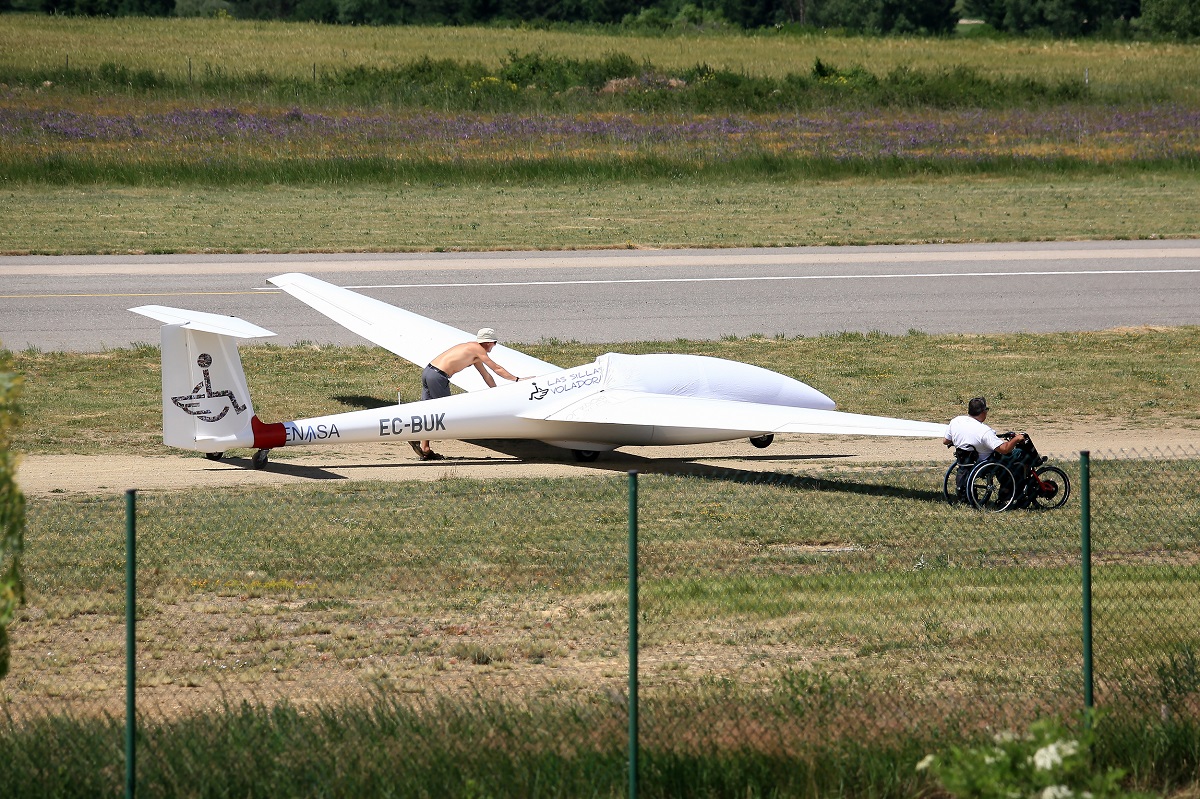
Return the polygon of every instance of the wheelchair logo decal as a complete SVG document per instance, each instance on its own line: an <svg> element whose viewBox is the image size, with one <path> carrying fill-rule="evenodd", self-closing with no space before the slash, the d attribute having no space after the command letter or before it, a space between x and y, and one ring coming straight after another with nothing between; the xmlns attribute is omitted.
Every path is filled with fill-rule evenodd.
<svg viewBox="0 0 1200 799"><path fill-rule="evenodd" d="M197 364L201 367L203 378L192 390L190 395L172 397L172 402L183 411L205 422L217 422L224 418L232 407L236 414L242 414L248 407L239 403L233 392L229 390L213 391L209 370L213 360L209 354L203 353L197 358ZM198 408L204 400L223 399L228 400L228 404L216 415L210 407Z"/></svg>

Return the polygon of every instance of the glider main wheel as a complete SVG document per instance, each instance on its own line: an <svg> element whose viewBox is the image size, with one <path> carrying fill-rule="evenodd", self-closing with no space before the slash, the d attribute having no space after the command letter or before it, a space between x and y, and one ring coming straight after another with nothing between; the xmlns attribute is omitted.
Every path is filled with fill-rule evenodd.
<svg viewBox="0 0 1200 799"><path fill-rule="evenodd" d="M774 434L763 434L765 435L750 437L749 441L754 447L762 449L766 448L772 444L774 438Z"/></svg>
<svg viewBox="0 0 1200 799"><path fill-rule="evenodd" d="M252 467L257 470L261 470L265 468L267 464L270 450L268 449L258 449L252 457Z"/></svg>
<svg viewBox="0 0 1200 799"><path fill-rule="evenodd" d="M1055 509L1064 505L1071 494L1071 484L1069 478L1065 472L1057 467L1051 466L1037 468L1036 472L1039 483L1031 500L1031 504L1034 508L1045 509Z"/></svg>
<svg viewBox="0 0 1200 799"><path fill-rule="evenodd" d="M211 461L218 461L222 459L224 452L209 452L204 454L205 458Z"/></svg>
<svg viewBox="0 0 1200 799"><path fill-rule="evenodd" d="M599 455L599 451L587 450L573 450L573 454L576 461L579 462L588 463L596 461Z"/></svg>
<svg viewBox="0 0 1200 799"><path fill-rule="evenodd" d="M1015 481L1009 469L999 462L987 461L975 467L970 475L968 498L972 506L980 510L992 512L1005 511L1013 502L1016 491Z"/></svg>

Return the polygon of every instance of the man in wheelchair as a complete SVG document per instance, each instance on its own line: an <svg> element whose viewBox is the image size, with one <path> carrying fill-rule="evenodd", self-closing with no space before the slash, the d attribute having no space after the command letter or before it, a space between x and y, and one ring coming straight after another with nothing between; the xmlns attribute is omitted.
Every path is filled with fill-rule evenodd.
<svg viewBox="0 0 1200 799"><path fill-rule="evenodd" d="M966 415L960 415L950 421L944 443L948 447L954 447L959 466L956 478L958 497L964 497L967 493L967 480L971 470L966 465L988 460L998 456L1006 456L1025 440L1025 434L1018 433L1006 439L985 423L989 409L985 398L980 396L969 401Z"/></svg>

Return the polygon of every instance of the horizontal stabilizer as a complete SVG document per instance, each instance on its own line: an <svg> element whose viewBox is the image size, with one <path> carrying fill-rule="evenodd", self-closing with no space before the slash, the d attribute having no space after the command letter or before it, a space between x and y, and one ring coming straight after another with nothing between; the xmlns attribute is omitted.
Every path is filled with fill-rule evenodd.
<svg viewBox="0 0 1200 799"><path fill-rule="evenodd" d="M147 305L129 309L131 311L158 320L167 324L177 324L189 330L214 333L239 338L275 337L275 333L236 317L188 310L156 305Z"/></svg>

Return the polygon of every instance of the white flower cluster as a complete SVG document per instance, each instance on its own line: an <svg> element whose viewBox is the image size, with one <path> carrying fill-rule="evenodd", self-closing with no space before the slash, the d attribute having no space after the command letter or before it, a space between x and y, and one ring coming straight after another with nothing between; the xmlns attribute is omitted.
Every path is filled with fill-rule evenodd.
<svg viewBox="0 0 1200 799"><path fill-rule="evenodd" d="M1069 799L1075 795L1071 789L1065 785L1053 785L1045 788L1040 795L1040 799ZM1093 799L1093 794L1087 790L1079 794L1080 799Z"/></svg>
<svg viewBox="0 0 1200 799"><path fill-rule="evenodd" d="M1078 753L1078 742L1073 740L1057 741L1036 751L1030 760L1038 770L1049 770L1062 764L1065 757ZM1048 797L1048 799L1054 799L1054 797Z"/></svg>

